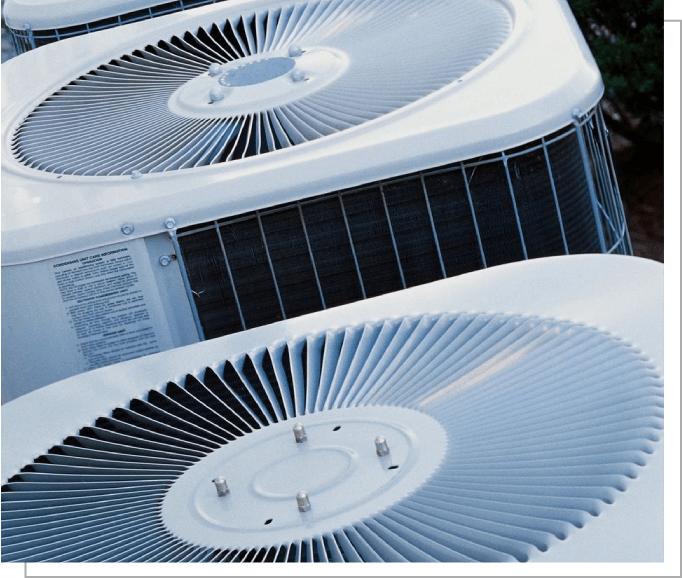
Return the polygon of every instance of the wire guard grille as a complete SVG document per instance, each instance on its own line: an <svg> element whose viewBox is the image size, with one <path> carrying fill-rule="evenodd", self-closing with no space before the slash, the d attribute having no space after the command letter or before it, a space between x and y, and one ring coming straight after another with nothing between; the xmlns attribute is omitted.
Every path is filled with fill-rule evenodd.
<svg viewBox="0 0 682 578"><path fill-rule="evenodd" d="M511 31L511 16L502 3L482 1L420 2L377 0L307 1L234 17L164 39L102 65L68 84L41 103L21 124L14 135L13 150L18 161L42 171L73 175L100 176L170 171L232 161L308 142L378 118L436 91L477 67L502 45ZM317 49L345 55L348 68L327 81L306 77L306 70L280 81L281 97L250 110L241 86L224 95L212 97L207 83L202 93L198 88L211 79L207 72L212 64L249 63L258 58L289 56L291 47L313 52ZM217 112L185 116L173 113L168 104L173 93L189 83L197 84L191 99L203 98L200 108ZM233 99L245 104L236 113L219 110ZM263 79L261 94L271 91L272 84ZM325 77L325 61L320 66L319 76ZM218 97L222 102L217 106L209 106Z"/></svg>
<svg viewBox="0 0 682 578"><path fill-rule="evenodd" d="M199 6L220 2L226 0L173 0L169 2L164 2L160 0L148 7L122 13L114 16L77 25L56 28L38 29L34 30L28 25L21 29L7 27L11 34L15 50L19 54L50 43L101 30L124 25L134 22L164 15Z"/></svg>
<svg viewBox="0 0 682 578"><path fill-rule="evenodd" d="M642 355L608 334L570 323L516 316L477 314L443 314L388 320L301 338L240 356L135 399L70 436L15 475L2 487L2 561L216 561L525 561L599 515L625 489L652 452L662 427L663 385ZM189 467L241 437L295 417L360 407L404 408L422 412L440 423L448 438L444 459L429 479L400 501L335 530L276 544L260 543L256 532L252 548L213 548L179 539L168 531L161 519L161 504L170 487Z"/></svg>

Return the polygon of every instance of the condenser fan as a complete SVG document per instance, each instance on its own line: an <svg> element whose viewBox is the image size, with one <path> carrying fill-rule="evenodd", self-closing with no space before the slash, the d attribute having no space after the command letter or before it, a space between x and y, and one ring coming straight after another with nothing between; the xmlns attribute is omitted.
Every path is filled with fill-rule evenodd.
<svg viewBox="0 0 682 578"><path fill-rule="evenodd" d="M504 3L484 1L420 2L373 0L321 0L278 5L272 3L257 11L243 13L162 39L114 59L72 81L39 104L16 130L12 148L17 159L30 167L61 174L96 176L159 172L216 164L290 147L342 131L399 109L461 78L491 56L507 40L512 28L511 14Z"/></svg>
<svg viewBox="0 0 682 578"><path fill-rule="evenodd" d="M370 321L279 340L238 354L228 351L239 341L225 337L199 346L226 350L222 358L175 380L163 361L185 353L162 354L151 379L151 358L136 361L144 371L113 367L76 378L78 390L63 381L11 402L10 425L22 419L28 402L54 407L97 399L138 389L128 402L92 416L90 424L62 434L62 440L13 471L2 488L2 560L7 561L225 561L524 561L536 558L602 514L637 477L662 436L663 385L650 358L610 333L575 322L523 314L465 313L450 312ZM406 292L420 301L446 283L466 301L466 275L459 286L449 280ZM392 295L373 300L379 311L396 302ZM356 303L340 313L313 314L341 318L365 305ZM248 335L272 335L274 329L262 328ZM11 454L5 472L15 467Z"/></svg>

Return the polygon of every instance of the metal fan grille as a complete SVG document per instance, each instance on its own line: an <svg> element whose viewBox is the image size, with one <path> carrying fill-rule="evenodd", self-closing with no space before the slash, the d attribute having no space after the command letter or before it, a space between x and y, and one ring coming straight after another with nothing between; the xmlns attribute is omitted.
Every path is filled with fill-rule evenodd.
<svg viewBox="0 0 682 578"><path fill-rule="evenodd" d="M188 297L196 309L196 323L205 338L212 338L480 269L509 262L552 255L588 253L632 253L614 172L609 169L610 154L602 116L596 108L579 124L513 150L355 187L186 227L178 231L178 242L190 287ZM590 145L581 155L581 141ZM594 167L594 174L585 172L585 166ZM594 179L596 197L589 190Z"/></svg>
<svg viewBox="0 0 682 578"><path fill-rule="evenodd" d="M12 38L15 51L19 54L55 42L77 36L160 16L225 0L175 0L168 2L161 1L150 7L122 13L118 15L77 25L68 26L59 28L39 29L33 29L30 25L26 25L21 29L14 28L7 26Z"/></svg>
<svg viewBox="0 0 682 578"><path fill-rule="evenodd" d="M2 487L2 561L13 561L215 561L526 561L598 516L625 489L652 452L662 426L662 383L644 357L607 333L565 322L516 316L480 314L444 314L388 320L296 339L231 359L136 399L69 436L14 476ZM170 487L187 469L226 444L262 428L300 416L367 406L408 408L429 414L447 431L446 460L416 491L381 512L371 512L345 527L276 544L262 543L254 533L252 548L213 548L179 539L163 526L160 506Z"/></svg>
<svg viewBox="0 0 682 578"><path fill-rule="evenodd" d="M276 7L239 15L164 39L114 59L70 82L36 107L15 132L12 149L17 159L29 167L60 174L99 176L151 173L204 166L245 158L312 141L380 117L428 95L470 72L495 52L506 40L512 28L511 15L502 3L486 1L419 2L376 0L318 0ZM228 115L217 113L207 118L191 118L170 111L169 100L176 90L205 75L211 64L250 61L256 56L281 57L292 45L333 50L346 56L349 66L341 76L296 99L297 89L280 101Z"/></svg>

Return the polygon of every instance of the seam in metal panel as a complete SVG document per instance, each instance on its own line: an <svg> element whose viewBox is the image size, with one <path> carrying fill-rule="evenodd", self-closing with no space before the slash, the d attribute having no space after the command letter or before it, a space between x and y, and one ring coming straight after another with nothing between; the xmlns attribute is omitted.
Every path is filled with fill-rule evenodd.
<svg viewBox="0 0 682 578"><path fill-rule="evenodd" d="M204 341L205 337L196 304L194 300L191 284L187 272L177 234L175 230L170 230L169 234L176 256L183 283L199 338L200 341Z"/></svg>

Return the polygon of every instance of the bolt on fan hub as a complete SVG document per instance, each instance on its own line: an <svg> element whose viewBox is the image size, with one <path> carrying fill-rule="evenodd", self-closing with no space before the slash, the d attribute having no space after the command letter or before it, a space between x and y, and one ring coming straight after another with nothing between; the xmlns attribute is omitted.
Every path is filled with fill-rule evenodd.
<svg viewBox="0 0 682 578"><path fill-rule="evenodd" d="M298 100L323 88L341 76L348 67L348 57L341 51L327 47L299 49L301 54L293 58L287 54L298 54L298 51L275 51L265 57L260 53L223 64L213 63L205 73L186 82L169 97L168 106L171 112L181 117L198 118L220 118L243 115L283 105Z"/></svg>
<svg viewBox="0 0 682 578"><path fill-rule="evenodd" d="M293 420L282 421L238 439L208 455L178 478L163 501L162 517L168 529L182 539L211 547L256 547L309 536L311 532L333 531L387 508L420 487L439 466L445 454L447 442L445 430L435 419L416 410L381 406L335 409L299 417L295 425L304 424L308 440L298 444L292 432ZM390 453L382 456L377 455L375 440L380 435L390 444ZM229 488L229 493L217 494L214 480L223 480Z"/></svg>

